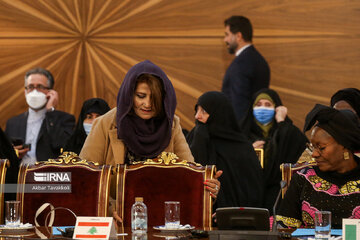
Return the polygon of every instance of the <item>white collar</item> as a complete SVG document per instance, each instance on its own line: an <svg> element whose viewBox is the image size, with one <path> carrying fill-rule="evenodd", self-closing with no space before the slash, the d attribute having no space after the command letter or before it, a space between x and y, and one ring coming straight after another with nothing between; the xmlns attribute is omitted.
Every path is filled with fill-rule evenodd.
<svg viewBox="0 0 360 240"><path fill-rule="evenodd" d="M250 44L252 43L248 44L239 49L235 54L237 56L239 56L241 53L243 51L247 48L253 44Z"/></svg>
<svg viewBox="0 0 360 240"><path fill-rule="evenodd" d="M29 114L28 119L35 120L41 119L44 118L47 111L47 110L45 106L44 108L37 111L33 110L34 109L29 108Z"/></svg>

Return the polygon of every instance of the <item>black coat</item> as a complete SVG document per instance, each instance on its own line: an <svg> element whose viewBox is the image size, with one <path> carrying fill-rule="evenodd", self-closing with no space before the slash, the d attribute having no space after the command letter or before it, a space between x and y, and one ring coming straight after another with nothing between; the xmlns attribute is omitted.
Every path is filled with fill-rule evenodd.
<svg viewBox="0 0 360 240"><path fill-rule="evenodd" d="M198 100L198 104L206 110L210 115L206 123L204 124L197 121L195 126L187 136L187 140L196 162L205 165L216 165L217 169L224 171L219 179L221 186L217 199L215 207L261 207L263 195L262 177L262 173L260 164L256 154L251 144L241 132L232 107L230 103L224 94L220 92L209 92L202 95Z"/></svg>
<svg viewBox="0 0 360 240"><path fill-rule="evenodd" d="M264 151L264 167L263 171L264 175L264 186L265 190L264 207L268 208L270 212L272 212L272 208L280 188L281 175L280 166L283 163L295 163L305 149L307 140L306 136L294 125L288 116L283 122L277 123L274 118L273 124L269 131L268 135L265 139L262 129L257 124L253 114L253 108L250 107L241 125L241 129L243 130L250 141L254 142L258 140L265 140ZM272 99L275 104L275 108L282 105L280 97L274 90L268 89L263 89L254 94L252 104L253 104L257 96L262 93L268 94Z"/></svg>
<svg viewBox="0 0 360 240"><path fill-rule="evenodd" d="M64 112L55 110L56 111L46 112L45 118L42 123L38 137L36 149L36 155L37 161L46 161L50 158L56 158L59 156L61 148L63 148L70 137L73 131L75 124L75 120L74 116ZM26 137L26 129L27 125L28 111L12 118L7 121L5 133L10 139L15 138L21 138L25 143Z"/></svg>
<svg viewBox="0 0 360 240"><path fill-rule="evenodd" d="M270 80L270 69L266 61L261 54L257 51L253 45L251 45L244 50L240 55L236 57L228 68L223 79L222 91L230 100L234 108L237 119L240 120L244 117L251 103L251 99L254 93L263 88L268 88Z"/></svg>

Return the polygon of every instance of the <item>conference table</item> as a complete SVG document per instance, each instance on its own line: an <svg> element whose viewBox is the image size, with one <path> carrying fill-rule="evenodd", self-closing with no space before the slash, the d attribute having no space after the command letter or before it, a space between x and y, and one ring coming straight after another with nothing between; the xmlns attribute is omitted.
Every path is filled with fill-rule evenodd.
<svg viewBox="0 0 360 240"><path fill-rule="evenodd" d="M216 233L220 232L216 228L206 229L199 229L204 230L209 233L209 237L194 237L190 231L185 231L173 233L159 231L152 228L149 228L147 233L143 235L138 235L132 234L130 228L117 228L118 236L113 239L126 240L158 240L165 239L163 240L184 239L200 239L198 240L224 239L233 240L231 239L244 240L248 238L236 234L232 237L227 236L223 238L216 236L212 233ZM10 232L0 232L0 240L11 239L71 239L58 235L54 235L53 227L35 227L35 228L25 231L18 232L14 231ZM287 239L295 240L298 239L307 239L305 238L285 238L277 237L278 240ZM291 230L286 230L286 232L291 234ZM268 238L271 239L277 239L275 238Z"/></svg>

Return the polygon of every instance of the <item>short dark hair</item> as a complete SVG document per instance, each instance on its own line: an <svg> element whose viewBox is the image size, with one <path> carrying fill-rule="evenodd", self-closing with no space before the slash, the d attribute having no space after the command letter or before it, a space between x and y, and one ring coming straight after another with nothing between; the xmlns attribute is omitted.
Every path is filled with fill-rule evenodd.
<svg viewBox="0 0 360 240"><path fill-rule="evenodd" d="M35 74L40 74L45 76L48 80L48 87L51 89L53 89L54 84L54 80L53 76L50 71L47 70L43 68L37 67L39 68L36 68L32 69L27 72L26 71L25 78L25 87L27 84L27 79L30 75Z"/></svg>
<svg viewBox="0 0 360 240"><path fill-rule="evenodd" d="M251 42L252 40L252 36L253 32L251 23L249 19L243 16L231 16L231 17L225 20L224 23L225 26L229 26L231 32L234 34L238 32L240 32L242 35L243 39L247 42Z"/></svg>

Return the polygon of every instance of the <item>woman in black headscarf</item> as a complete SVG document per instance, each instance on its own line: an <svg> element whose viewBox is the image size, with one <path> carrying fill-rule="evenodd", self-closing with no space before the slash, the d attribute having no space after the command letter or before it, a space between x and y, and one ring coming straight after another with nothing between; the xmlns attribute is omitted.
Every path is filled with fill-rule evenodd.
<svg viewBox="0 0 360 240"><path fill-rule="evenodd" d="M341 90L340 90L334 94L331 98L331 102L330 102L332 107L339 110L342 109L348 109L354 112L358 117L360 120L360 90L355 88L346 88Z"/></svg>
<svg viewBox="0 0 360 240"><path fill-rule="evenodd" d="M92 125L93 121L98 117L104 114L110 110L110 108L106 101L100 98L93 98L86 100L83 104L78 120L75 130L73 134L66 144L65 151L70 151L79 154L87 137L90 132Z"/></svg>
<svg viewBox="0 0 360 240"><path fill-rule="evenodd" d="M195 107L196 126L190 132L187 137L191 150L196 162L206 165L216 165L217 169L223 171L222 176L218 179L221 183L221 188L216 201L216 207L237 207L244 206L261 207L263 190L262 183L262 175L260 163L254 150L251 144L241 132L231 104L223 93L214 91L208 92L199 97L198 101Z"/></svg>
<svg viewBox="0 0 360 240"><path fill-rule="evenodd" d="M264 197L263 206L271 212L280 188L281 175L280 166L283 163L295 163L301 155L306 147L307 138L292 122L287 115L287 108L283 105L279 96L273 89L262 89L253 95L253 105L249 110L241 125L241 128L252 143L254 148L260 148L264 149L264 164L263 168L264 180Z"/></svg>
<svg viewBox="0 0 360 240"><path fill-rule="evenodd" d="M342 218L360 218L360 159L354 155L354 151L360 150L360 128L358 120L355 114L349 110L337 110L323 105L317 104L307 116L305 124L304 131L312 129L309 148L312 153L312 157L317 161L317 166L304 168L293 175L290 186L286 193L285 197L278 212L277 220L285 227L314 227L314 219L315 211L323 210L331 211L332 215L331 223L333 228L342 228Z"/></svg>

